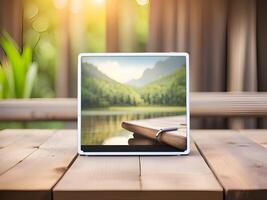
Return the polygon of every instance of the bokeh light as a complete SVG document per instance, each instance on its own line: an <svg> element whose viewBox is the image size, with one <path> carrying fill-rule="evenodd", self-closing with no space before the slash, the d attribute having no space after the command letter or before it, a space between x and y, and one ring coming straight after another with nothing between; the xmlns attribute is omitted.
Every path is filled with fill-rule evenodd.
<svg viewBox="0 0 267 200"><path fill-rule="evenodd" d="M47 30L49 26L49 20L44 16L40 16L33 22L32 27L33 29L38 32L43 32L47 31Z"/></svg>
<svg viewBox="0 0 267 200"><path fill-rule="evenodd" d="M68 2L68 0L54 0L54 6L58 9L64 9L66 6Z"/></svg>
<svg viewBox="0 0 267 200"><path fill-rule="evenodd" d="M92 0L92 4L93 3L96 5L103 5L105 2L105 0Z"/></svg>
<svg viewBox="0 0 267 200"><path fill-rule="evenodd" d="M71 12L75 14L79 13L81 10L83 6L83 0L72 0L71 3Z"/></svg>
<svg viewBox="0 0 267 200"><path fill-rule="evenodd" d="M35 17L37 15L38 15L39 10L37 6L34 4L30 4L24 11L24 15L27 19L31 19Z"/></svg>
<svg viewBox="0 0 267 200"><path fill-rule="evenodd" d="M148 4L149 2L149 0L136 0L136 1L139 5L144 6Z"/></svg>

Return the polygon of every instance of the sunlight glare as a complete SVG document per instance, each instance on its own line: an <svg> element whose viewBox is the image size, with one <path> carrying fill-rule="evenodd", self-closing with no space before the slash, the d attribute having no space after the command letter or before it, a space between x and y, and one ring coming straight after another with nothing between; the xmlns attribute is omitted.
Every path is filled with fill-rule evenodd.
<svg viewBox="0 0 267 200"><path fill-rule="evenodd" d="M105 1L106 0L92 0L92 4L93 3L97 5L103 5Z"/></svg>
<svg viewBox="0 0 267 200"><path fill-rule="evenodd" d="M79 13L81 11L82 7L82 2L83 4L82 0L72 0L71 3L71 12L75 14Z"/></svg>
<svg viewBox="0 0 267 200"><path fill-rule="evenodd" d="M92 63L96 66L97 66L98 70L105 74L107 76L121 83L125 83L133 79L137 79L141 77L145 69L140 67L132 66L130 65L126 67L121 65L119 62L113 61L105 61L103 62L96 62Z"/></svg>
<svg viewBox="0 0 267 200"><path fill-rule="evenodd" d="M54 0L54 6L58 9L64 9L66 6L68 2L68 0Z"/></svg>
<svg viewBox="0 0 267 200"><path fill-rule="evenodd" d="M35 4L31 4L25 8L25 10L24 14L26 18L31 19L35 17L37 15L38 15L39 10L37 6Z"/></svg>
<svg viewBox="0 0 267 200"><path fill-rule="evenodd" d="M149 2L149 0L136 0L136 1L139 5L144 6L148 4Z"/></svg>

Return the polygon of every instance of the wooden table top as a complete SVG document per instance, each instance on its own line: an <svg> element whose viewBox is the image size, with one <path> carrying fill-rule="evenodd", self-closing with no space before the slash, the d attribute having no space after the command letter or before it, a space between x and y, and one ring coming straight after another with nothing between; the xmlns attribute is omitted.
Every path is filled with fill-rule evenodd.
<svg viewBox="0 0 267 200"><path fill-rule="evenodd" d="M200 200L245 199L267 199L267 130L242 130L238 131L228 130L192 130L192 150L189 156L125 156L93 157L77 156L76 131L72 130L1 130L0 135L0 200L11 199L57 200L92 199L104 200L119 199L137 199L170 200L174 199L187 200L196 199Z"/></svg>

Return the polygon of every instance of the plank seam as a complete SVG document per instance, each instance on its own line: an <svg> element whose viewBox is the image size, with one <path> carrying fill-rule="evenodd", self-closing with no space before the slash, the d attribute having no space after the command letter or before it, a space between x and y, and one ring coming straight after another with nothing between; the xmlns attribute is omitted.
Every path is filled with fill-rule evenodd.
<svg viewBox="0 0 267 200"><path fill-rule="evenodd" d="M4 171L5 172L0 173L0 176L4 175L6 173L15 167L20 163L24 161L24 160L30 156L38 150L40 149L38 148L33 148L35 149L21 160L19 161L11 167ZM40 143L39 147L49 140L54 134L55 134L56 130L53 130L50 136L45 139L42 143Z"/></svg>
<svg viewBox="0 0 267 200"><path fill-rule="evenodd" d="M76 152L76 154L68 165L66 170L64 171L60 177L51 188L49 191L50 191L51 195L51 200L53 200L54 193L54 189L56 186L64 176L73 164L78 157L79 156Z"/></svg>
<svg viewBox="0 0 267 200"><path fill-rule="evenodd" d="M227 191L225 189L223 186L222 182L220 180L217 176L215 172L213 170L206 158L204 154L203 154L196 141L194 140L193 139L194 145L195 143L196 148L200 154L204 161L207 165L208 167L211 171L215 178L218 182L221 187L222 187L223 191L223 199L226 199L226 195L225 195Z"/></svg>
<svg viewBox="0 0 267 200"><path fill-rule="evenodd" d="M138 161L139 159L139 182L140 192L142 189L142 175L141 162L141 156L137 156L139 157Z"/></svg>

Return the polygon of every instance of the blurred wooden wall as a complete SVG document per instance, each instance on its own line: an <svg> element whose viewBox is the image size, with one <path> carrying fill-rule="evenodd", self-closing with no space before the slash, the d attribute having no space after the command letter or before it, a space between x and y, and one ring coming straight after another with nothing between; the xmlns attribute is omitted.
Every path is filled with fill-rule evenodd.
<svg viewBox="0 0 267 200"><path fill-rule="evenodd" d="M257 62L258 72L257 70L258 80L258 91L262 92L263 91L267 91L267 77L266 79L267 73L267 1L265 0L257 0ZM260 119L258 120L258 124L260 128L267 128L267 119Z"/></svg>
<svg viewBox="0 0 267 200"><path fill-rule="evenodd" d="M119 0L107 0L106 3L106 52L119 52L120 48L118 47L120 46L119 41Z"/></svg>
<svg viewBox="0 0 267 200"><path fill-rule="evenodd" d="M56 97L69 97L71 96L70 85L72 84L71 77L71 56L70 35L70 2L68 1L66 5L63 9L59 10L59 23L58 32L59 30L58 39L58 55L56 69L56 77L55 81Z"/></svg>
<svg viewBox="0 0 267 200"><path fill-rule="evenodd" d="M149 30L148 51L158 51L162 52L177 51L185 51L190 53L190 91L219 91L224 92L267 91L267 55L267 0L261 0L168 0L168 2L163 0L152 0L150 3L150 19ZM259 120L233 118L226 123L232 128L237 129L247 127L262 127L258 124ZM219 128L221 124L227 124L220 121L217 122L212 119L203 122L202 125L213 126Z"/></svg>
<svg viewBox="0 0 267 200"><path fill-rule="evenodd" d="M17 43L19 47L21 47L23 43L23 1L19 0L0 0L0 29L1 33L4 31L8 32L11 36ZM0 52L0 57L2 53L3 52Z"/></svg>

